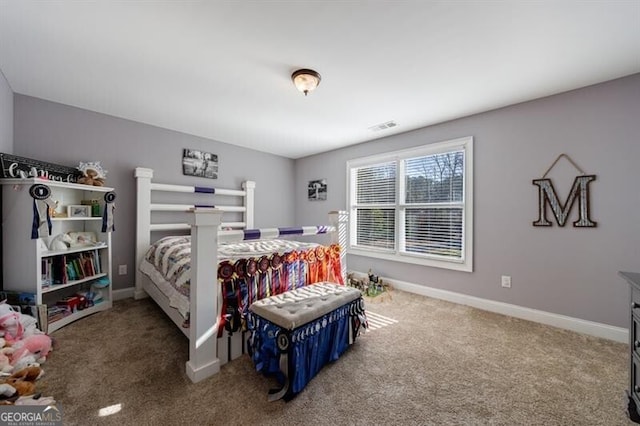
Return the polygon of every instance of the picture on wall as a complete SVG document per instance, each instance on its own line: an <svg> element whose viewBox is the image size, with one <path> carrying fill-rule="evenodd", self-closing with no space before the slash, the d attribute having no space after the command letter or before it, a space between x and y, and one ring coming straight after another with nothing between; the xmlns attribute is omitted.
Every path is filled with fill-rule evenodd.
<svg viewBox="0 0 640 426"><path fill-rule="evenodd" d="M326 179L320 179L314 180L309 181L308 188L308 200L312 201L325 200L327 199L327 186Z"/></svg>
<svg viewBox="0 0 640 426"><path fill-rule="evenodd" d="M183 175L202 177L212 179L217 179L218 175L218 155L193 149L184 149L182 162L183 166Z"/></svg>

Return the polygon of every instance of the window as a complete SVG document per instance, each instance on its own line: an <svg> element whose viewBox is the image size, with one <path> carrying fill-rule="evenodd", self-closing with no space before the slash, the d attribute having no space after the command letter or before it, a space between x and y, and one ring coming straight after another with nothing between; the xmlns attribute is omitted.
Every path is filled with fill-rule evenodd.
<svg viewBox="0 0 640 426"><path fill-rule="evenodd" d="M360 255L472 272L472 137L431 144L416 148L352 160L347 163L347 173L349 177L348 200L350 211L350 253Z"/></svg>

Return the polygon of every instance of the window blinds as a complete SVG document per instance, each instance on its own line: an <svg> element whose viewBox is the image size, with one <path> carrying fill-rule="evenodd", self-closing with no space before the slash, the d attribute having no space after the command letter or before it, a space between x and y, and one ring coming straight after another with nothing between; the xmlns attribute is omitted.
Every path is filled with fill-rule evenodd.
<svg viewBox="0 0 640 426"><path fill-rule="evenodd" d="M352 169L352 176L355 187L353 205L356 215L356 242L357 246L427 257L447 258L453 260L463 259L464 181L464 150L457 149L448 152L419 156L359 167ZM402 194L397 194L398 187L402 187ZM403 186L398 185L397 178L403 182ZM402 223L397 223L398 217Z"/></svg>

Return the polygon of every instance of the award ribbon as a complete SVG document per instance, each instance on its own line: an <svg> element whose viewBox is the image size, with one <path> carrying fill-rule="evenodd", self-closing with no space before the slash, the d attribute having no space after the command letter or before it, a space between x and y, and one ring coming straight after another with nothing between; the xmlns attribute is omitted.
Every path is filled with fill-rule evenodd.
<svg viewBox="0 0 640 426"><path fill-rule="evenodd" d="M105 204L103 215L102 228L102 232L115 231L114 217L116 193L112 191L105 194L104 198Z"/></svg>
<svg viewBox="0 0 640 426"><path fill-rule="evenodd" d="M39 238L39 229L45 222L47 224L49 235L51 235L52 230L52 226L49 209L55 205L49 199L52 190L46 185L42 184L34 184L29 188L29 193L34 200L33 203L33 219L32 224L31 239L35 239Z"/></svg>

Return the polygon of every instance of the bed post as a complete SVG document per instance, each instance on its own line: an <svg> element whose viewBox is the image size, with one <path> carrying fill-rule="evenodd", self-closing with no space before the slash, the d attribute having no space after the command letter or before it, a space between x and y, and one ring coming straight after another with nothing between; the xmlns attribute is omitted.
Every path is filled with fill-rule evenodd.
<svg viewBox="0 0 640 426"><path fill-rule="evenodd" d="M150 232L151 216L150 212L151 202L151 180L153 176L153 169L137 167L134 173L137 183L136 246L136 265L140 265L150 245ZM141 272L136 267L135 276L135 285L134 298L138 299L149 296L143 291L143 277Z"/></svg>
<svg viewBox="0 0 640 426"><path fill-rule="evenodd" d="M348 213L345 211L330 211L329 216L330 224L335 227L336 231L331 234L331 243L335 244L335 243L339 244L341 248L340 253L341 269L341 273L345 286L347 282L346 254L348 242L348 222L349 224Z"/></svg>
<svg viewBox="0 0 640 426"><path fill-rule="evenodd" d="M252 229L254 226L254 195L255 185L256 185L254 181L244 181L242 186L246 193L245 198L244 204L246 209L245 214L244 220L246 229Z"/></svg>
<svg viewBox="0 0 640 426"><path fill-rule="evenodd" d="M191 251L190 318L189 359L186 364L186 373L193 383L202 380L218 372L220 368L220 362L217 355L217 341L218 319L220 311L221 295L220 288L217 284L217 249L218 231L221 221L223 212L217 209L195 208L191 220Z"/></svg>

